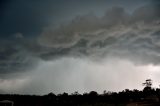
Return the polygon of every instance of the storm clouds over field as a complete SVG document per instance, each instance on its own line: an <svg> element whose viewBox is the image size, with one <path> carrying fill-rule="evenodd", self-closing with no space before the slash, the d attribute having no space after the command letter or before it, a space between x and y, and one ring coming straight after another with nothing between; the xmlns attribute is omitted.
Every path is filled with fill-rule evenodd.
<svg viewBox="0 0 160 106"><path fill-rule="evenodd" d="M123 0L119 1L113 0L53 0L55 1L49 0L44 1L42 0L2 0L0 3L0 77L0 93L11 93L34 94L43 94L51 92L57 93L66 92L71 93L78 90L81 93L95 90L101 93L105 90L114 91L119 91L126 88L133 89L142 89L141 83L147 78L151 78L155 81L154 86L158 86L160 82L159 77L160 73L160 6L159 0Z"/></svg>

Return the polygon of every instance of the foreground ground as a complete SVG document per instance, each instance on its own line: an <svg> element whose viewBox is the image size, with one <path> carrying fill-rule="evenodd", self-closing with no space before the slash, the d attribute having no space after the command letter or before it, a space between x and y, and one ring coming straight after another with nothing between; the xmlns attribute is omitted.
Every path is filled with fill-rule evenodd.
<svg viewBox="0 0 160 106"><path fill-rule="evenodd" d="M1 94L0 97L0 106L6 106L7 102L13 102L14 104L14 106L160 106L160 89L155 89L147 88L142 91L136 90L129 90L127 89L121 92L115 93L117 92L106 92L106 91L102 94L98 94L97 92L93 91L92 91L88 93L80 94L77 92L74 93L69 95L68 93L64 93L56 95L54 93L50 93L46 95L41 96L37 95L17 95Z"/></svg>

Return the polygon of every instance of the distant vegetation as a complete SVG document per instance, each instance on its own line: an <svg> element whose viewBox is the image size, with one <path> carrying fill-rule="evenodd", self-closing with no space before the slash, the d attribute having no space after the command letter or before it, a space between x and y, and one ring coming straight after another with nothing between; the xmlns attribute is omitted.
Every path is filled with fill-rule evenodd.
<svg viewBox="0 0 160 106"><path fill-rule="evenodd" d="M120 92L114 92L104 91L104 93L103 94L99 94L95 91L92 91L88 93L80 94L77 92L75 92L69 95L68 93L64 93L56 95L54 93L50 93L46 95L41 96L35 95L17 95L1 94L0 96L0 100L9 100L14 102L14 106L127 106L137 106L142 106L142 104L147 104L150 106L160 106L159 99L160 101L160 89L158 88L154 89L153 87L152 89L152 81L151 79L147 79L143 85L145 86L143 90L141 91L136 89L132 90L126 89Z"/></svg>

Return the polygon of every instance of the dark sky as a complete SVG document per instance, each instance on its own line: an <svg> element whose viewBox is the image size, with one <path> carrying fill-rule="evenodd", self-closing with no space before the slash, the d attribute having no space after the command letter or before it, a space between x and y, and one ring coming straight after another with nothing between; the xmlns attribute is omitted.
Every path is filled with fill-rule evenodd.
<svg viewBox="0 0 160 106"><path fill-rule="evenodd" d="M1 0L1 6L0 15L1 13L0 21L1 25L0 26L0 34L6 37L10 36L14 33L20 32L27 36L34 36L40 33L44 27L46 27L49 25L58 24L65 20L73 18L74 16L94 11L97 14L103 14L106 9L111 7L114 6L125 6L126 9L127 7L127 11L131 11L140 6L145 4L144 3L149 3L149 0L135 0L133 3L131 0L127 1L124 0L117 2L117 0L99 0L101 1L93 0L71 0L67 1L61 0L26 0Z"/></svg>
<svg viewBox="0 0 160 106"><path fill-rule="evenodd" d="M95 90L99 92L103 92L103 90L109 90L118 91L126 88L133 89L135 88L142 89L141 84L147 77L157 81L154 85L158 84L160 80L158 77L160 68L159 63L160 65L160 42L159 44L160 36L160 5L158 0L88 0L1 0L0 3L0 93L11 93L34 94L43 94L51 92L57 93L78 91L81 93ZM124 84L123 80L126 81Z"/></svg>

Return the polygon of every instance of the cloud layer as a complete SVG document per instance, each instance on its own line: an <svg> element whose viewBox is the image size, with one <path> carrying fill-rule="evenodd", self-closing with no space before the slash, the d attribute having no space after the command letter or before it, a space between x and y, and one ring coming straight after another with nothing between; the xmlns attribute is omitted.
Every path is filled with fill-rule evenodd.
<svg viewBox="0 0 160 106"><path fill-rule="evenodd" d="M119 7L114 7L110 8L101 16L99 16L93 12L83 15L77 16L70 21L56 27L51 25L43 30L39 36L29 37L24 36L23 33L17 32L11 37L0 39L0 91L5 92L9 92L11 91L25 93L31 93L36 91L38 93L48 92L54 89L57 93L59 92L66 91L70 92L78 90L82 92L92 90L103 91L106 87L109 91L120 86L116 83L123 84L118 82L125 74L128 74L129 81L126 83L125 87L129 87L133 89L133 85L137 86L134 77L141 81L148 77L149 72L144 70L151 70L147 69L151 67L153 68L160 64L160 11L160 4L144 5L136 9L132 12L127 11L125 8ZM13 90L9 88L13 84ZM142 73L144 77L138 76ZM107 78L103 81L102 77ZM109 85L108 89L105 83ZM7 86L7 90L3 89ZM37 90L32 88L40 88ZM125 88L124 87L123 85L121 89ZM14 78L18 76L18 79Z"/></svg>
<svg viewBox="0 0 160 106"><path fill-rule="evenodd" d="M59 58L68 56L73 57L84 57L92 59L101 59L105 56L106 57L115 57L119 58L128 59L132 61L137 64L146 64L150 63L155 64L159 64L160 57L159 50L160 19L159 6L147 5L137 9L132 13L128 13L121 7L114 7L107 10L103 17L97 17L94 13L90 13L85 15L75 17L72 21L65 24L59 25L59 27L54 28L50 27L45 29L41 34L41 35L33 39L24 38L22 34L18 33L14 35L14 40L2 40L1 47L1 59L0 63L1 65L1 69L0 73L6 73L15 72L20 69L22 72L27 69L34 65L37 61L37 59L47 60L51 60Z"/></svg>
<svg viewBox="0 0 160 106"><path fill-rule="evenodd" d="M61 25L55 29L51 28L46 28L38 39L38 43L42 46L50 49L44 53L40 54L44 59L48 59L53 57L57 55L64 56L62 55L71 56L83 56L96 57L111 56L115 56L130 59L136 63L148 63L159 64L159 40L160 18L159 7L157 6L147 5L149 6L144 6L137 9L132 13L127 13L123 8L119 7L114 7L106 11L105 15L101 17L97 17L94 13L90 13L82 16L78 16L73 19L69 24Z"/></svg>

